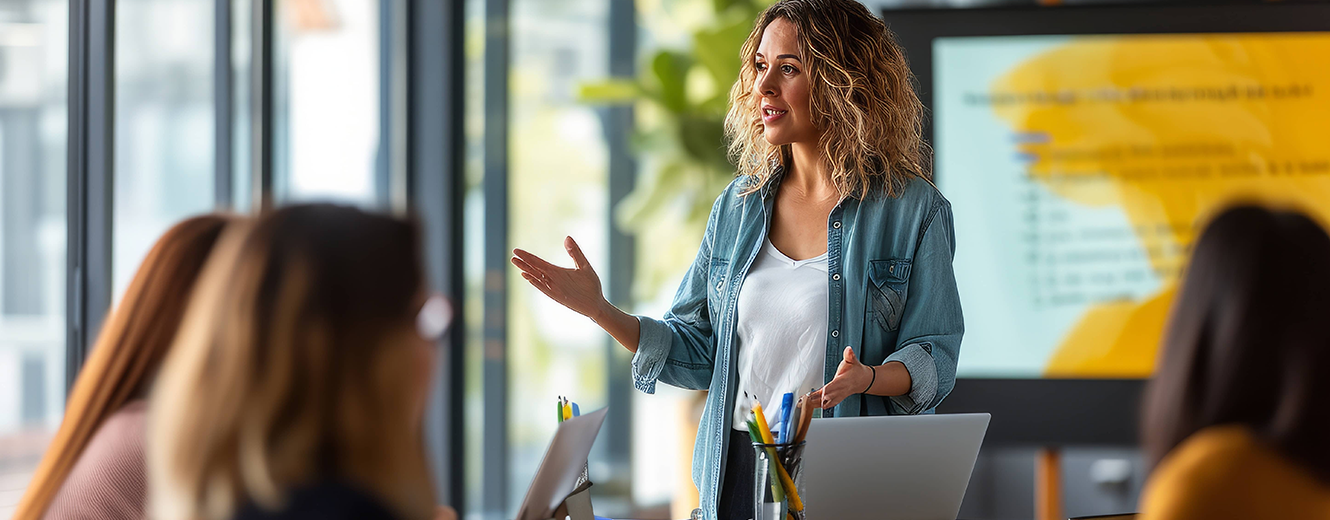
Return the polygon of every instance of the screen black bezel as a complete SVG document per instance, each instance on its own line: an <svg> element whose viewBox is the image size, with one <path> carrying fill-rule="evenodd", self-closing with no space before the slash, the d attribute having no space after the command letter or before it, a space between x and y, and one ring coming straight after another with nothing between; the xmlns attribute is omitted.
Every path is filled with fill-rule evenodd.
<svg viewBox="0 0 1330 520"><path fill-rule="evenodd" d="M938 37L1044 35L1330 32L1330 4L1281 2L1256 4L1132 4L1038 7L1005 7L970 9L925 9L883 10L882 17L904 49L917 79L921 101L932 113L932 41ZM1044 446L1069 445L1133 446L1138 443L1138 417L1145 379L961 378L937 411L944 413L987 412L993 415L985 443ZM933 143L932 117L925 119L924 136ZM982 311L966 308L967 313Z"/></svg>

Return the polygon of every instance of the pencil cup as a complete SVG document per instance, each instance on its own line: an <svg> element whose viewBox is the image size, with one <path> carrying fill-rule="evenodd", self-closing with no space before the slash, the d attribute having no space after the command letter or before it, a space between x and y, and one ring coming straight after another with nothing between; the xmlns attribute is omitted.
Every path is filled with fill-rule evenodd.
<svg viewBox="0 0 1330 520"><path fill-rule="evenodd" d="M755 454L754 479L754 520L783 520L791 518L795 520L804 520L805 505L801 497L805 496L802 475L800 470L805 442L777 444L752 443Z"/></svg>

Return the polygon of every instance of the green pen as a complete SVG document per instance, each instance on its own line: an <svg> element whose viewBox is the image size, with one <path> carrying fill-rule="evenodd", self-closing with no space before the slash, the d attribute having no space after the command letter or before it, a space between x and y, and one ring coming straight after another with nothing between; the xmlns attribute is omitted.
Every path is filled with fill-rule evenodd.
<svg viewBox="0 0 1330 520"><path fill-rule="evenodd" d="M561 398L556 401L556 409L558 417L557 420L558 423L562 423L563 419L562 398Z"/></svg>

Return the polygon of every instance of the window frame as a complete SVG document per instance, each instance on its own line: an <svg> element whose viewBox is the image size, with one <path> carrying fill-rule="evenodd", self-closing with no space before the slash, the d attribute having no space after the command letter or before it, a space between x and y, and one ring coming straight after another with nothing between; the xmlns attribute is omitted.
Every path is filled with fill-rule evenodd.
<svg viewBox="0 0 1330 520"><path fill-rule="evenodd" d="M452 299L457 316L462 316L462 235L463 131L463 0L394 0L381 2L381 106L389 108L381 116L381 145L385 158L378 170L381 208L401 214L412 213L422 224L426 262L432 286ZM112 305L112 259L114 211L115 0L69 0L67 188L66 343L66 389L71 388ZM245 197L254 212L268 211L273 205L273 71L275 0L214 0L214 168L215 208L232 212ZM464 332L461 319L440 342L442 353L427 418L427 437L439 500L461 510L464 496L462 420ZM249 103L238 108L233 52L236 41L234 12L238 2L249 2ZM248 155L237 159L236 108L247 109ZM235 193L235 176L239 159L247 162L251 193Z"/></svg>

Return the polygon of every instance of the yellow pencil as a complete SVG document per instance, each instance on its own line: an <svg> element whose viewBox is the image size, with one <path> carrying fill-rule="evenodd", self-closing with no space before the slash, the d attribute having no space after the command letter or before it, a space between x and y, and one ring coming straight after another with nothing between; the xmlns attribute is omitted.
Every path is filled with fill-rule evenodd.
<svg viewBox="0 0 1330 520"><path fill-rule="evenodd" d="M778 471L778 476L786 494L790 501L790 506L796 511L803 511L803 505L796 489L783 464L780 463L773 448L768 448L769 457L778 462L775 465ZM760 433L765 444L774 444L773 438L761 407L760 402L755 401L753 410L755 414L759 427Z"/></svg>
<svg viewBox="0 0 1330 520"><path fill-rule="evenodd" d="M774 444L774 441L762 408L760 402L755 401L753 410L759 425L759 432L762 437L764 443L769 444Z"/></svg>

